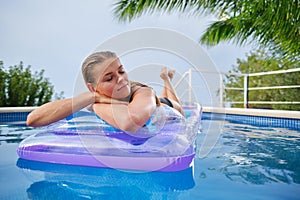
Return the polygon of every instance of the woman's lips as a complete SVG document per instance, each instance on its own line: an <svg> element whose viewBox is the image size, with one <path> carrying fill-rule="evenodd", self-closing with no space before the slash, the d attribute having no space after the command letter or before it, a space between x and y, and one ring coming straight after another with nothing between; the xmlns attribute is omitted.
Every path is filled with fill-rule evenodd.
<svg viewBox="0 0 300 200"><path fill-rule="evenodd" d="M119 91L128 86L128 84L129 83L125 84L118 88L117 91Z"/></svg>

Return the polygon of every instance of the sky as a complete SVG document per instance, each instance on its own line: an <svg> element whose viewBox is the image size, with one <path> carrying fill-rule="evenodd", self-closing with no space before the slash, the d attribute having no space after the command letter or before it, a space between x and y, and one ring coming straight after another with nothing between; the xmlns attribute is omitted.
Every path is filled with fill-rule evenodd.
<svg viewBox="0 0 300 200"><path fill-rule="evenodd" d="M160 29L173 35L170 46L173 48L180 47L182 41L177 42L175 38L179 35L186 37L193 42L197 43L207 27L215 18L212 16L191 16L180 14L162 14L155 13L151 15L145 15L129 23L119 22L113 15L113 3L117 1L101 0L53 0L49 1L43 0L9 0L11 1L0 1L0 58L4 63L5 67L18 64L22 60L25 66L31 65L33 71L45 70L44 76L49 78L57 93L63 91L65 97L69 97L73 96L78 78L81 77L80 72L81 63L87 56L100 46L108 41L114 41L124 34L134 32L138 30L138 34L125 43L119 42L125 45L135 43L135 40L139 41L145 38L151 37L151 33L147 35L142 35L144 30ZM166 65L177 70L182 74L190 67L190 63L178 56L171 55L172 53L161 50L159 46L154 49L145 48L142 50L136 50L124 56L125 68L128 66L127 70L135 71L139 68L143 69L151 64L159 66ZM200 46L215 66L208 66L220 71L225 72L231 69L236 63L237 58L243 59L253 48L249 46L238 47L230 43L223 43L213 47ZM162 43L168 39L168 35L166 38L158 38ZM139 72L138 77L143 78ZM146 79L148 75L144 73Z"/></svg>

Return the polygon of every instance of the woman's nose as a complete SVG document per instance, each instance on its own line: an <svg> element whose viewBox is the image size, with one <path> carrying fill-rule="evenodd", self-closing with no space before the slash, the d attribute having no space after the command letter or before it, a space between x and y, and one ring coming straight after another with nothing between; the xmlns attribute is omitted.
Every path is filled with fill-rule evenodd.
<svg viewBox="0 0 300 200"><path fill-rule="evenodd" d="M123 81L123 79L124 79L122 75L119 75L118 78L118 83Z"/></svg>

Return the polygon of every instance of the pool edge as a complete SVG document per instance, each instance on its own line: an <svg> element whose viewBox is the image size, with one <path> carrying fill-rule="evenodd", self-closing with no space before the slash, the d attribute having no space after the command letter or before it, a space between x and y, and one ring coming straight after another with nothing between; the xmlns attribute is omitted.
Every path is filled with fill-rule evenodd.
<svg viewBox="0 0 300 200"><path fill-rule="evenodd" d="M231 108L211 107L203 107L203 112L208 113L227 114L243 115L248 116L268 117L283 118L296 119L300 119L300 111L296 111L278 110L258 109L253 109L235 108Z"/></svg>

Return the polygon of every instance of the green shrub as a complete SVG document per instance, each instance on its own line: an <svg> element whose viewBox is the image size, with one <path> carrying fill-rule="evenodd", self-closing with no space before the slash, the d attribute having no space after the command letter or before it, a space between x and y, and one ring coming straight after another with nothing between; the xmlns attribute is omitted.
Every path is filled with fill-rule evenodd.
<svg viewBox="0 0 300 200"><path fill-rule="evenodd" d="M18 65L10 66L6 71L2 61L0 61L0 107L27 106L39 106L52 100L52 98L55 94L55 98L58 99L62 98L63 92L58 95L54 93L54 86L50 82L48 78L44 78L44 70L37 72L32 73L31 66L24 67L22 62Z"/></svg>

